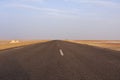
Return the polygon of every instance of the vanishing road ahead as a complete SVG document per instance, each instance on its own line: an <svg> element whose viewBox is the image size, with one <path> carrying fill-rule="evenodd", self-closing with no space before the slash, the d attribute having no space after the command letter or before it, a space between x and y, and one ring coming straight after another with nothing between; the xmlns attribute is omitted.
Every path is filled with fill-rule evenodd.
<svg viewBox="0 0 120 80"><path fill-rule="evenodd" d="M110 50L106 49L99 48L81 44L77 44L63 41L59 41L55 40L56 41L50 41L45 43L41 43L27 46L21 47L16 48L2 51L0 51L0 80L120 80L120 52Z"/></svg>

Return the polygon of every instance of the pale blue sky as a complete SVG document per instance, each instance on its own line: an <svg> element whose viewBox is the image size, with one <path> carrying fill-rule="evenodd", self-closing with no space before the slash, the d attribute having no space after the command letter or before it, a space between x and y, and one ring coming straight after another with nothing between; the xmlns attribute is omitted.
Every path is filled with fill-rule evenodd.
<svg viewBox="0 0 120 80"><path fill-rule="evenodd" d="M120 40L120 0L0 0L0 38L3 39L101 39L106 40L104 39L116 40Z"/></svg>

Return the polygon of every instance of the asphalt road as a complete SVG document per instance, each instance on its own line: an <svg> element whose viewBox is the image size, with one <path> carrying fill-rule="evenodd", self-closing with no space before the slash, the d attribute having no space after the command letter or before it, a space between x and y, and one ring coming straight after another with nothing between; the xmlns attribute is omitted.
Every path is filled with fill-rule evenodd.
<svg viewBox="0 0 120 80"><path fill-rule="evenodd" d="M77 44L63 41L59 41L55 40L57 41L50 41L45 43L41 43L28 46L20 47L2 51L0 51L0 80L120 80L120 52L110 50L106 49L99 48L81 44Z"/></svg>

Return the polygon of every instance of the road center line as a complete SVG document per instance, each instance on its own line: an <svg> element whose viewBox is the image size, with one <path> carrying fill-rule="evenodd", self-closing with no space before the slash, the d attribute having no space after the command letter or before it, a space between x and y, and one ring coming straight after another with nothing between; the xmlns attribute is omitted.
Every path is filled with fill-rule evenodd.
<svg viewBox="0 0 120 80"><path fill-rule="evenodd" d="M64 54L62 50L63 49L59 49L61 57L62 56L64 56Z"/></svg>

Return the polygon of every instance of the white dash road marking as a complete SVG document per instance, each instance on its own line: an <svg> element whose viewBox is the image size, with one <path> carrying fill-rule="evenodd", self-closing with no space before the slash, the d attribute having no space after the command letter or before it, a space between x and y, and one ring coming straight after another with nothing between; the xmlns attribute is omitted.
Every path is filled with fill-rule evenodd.
<svg viewBox="0 0 120 80"><path fill-rule="evenodd" d="M61 57L62 56L64 56L64 54L62 50L63 49L59 49Z"/></svg>

